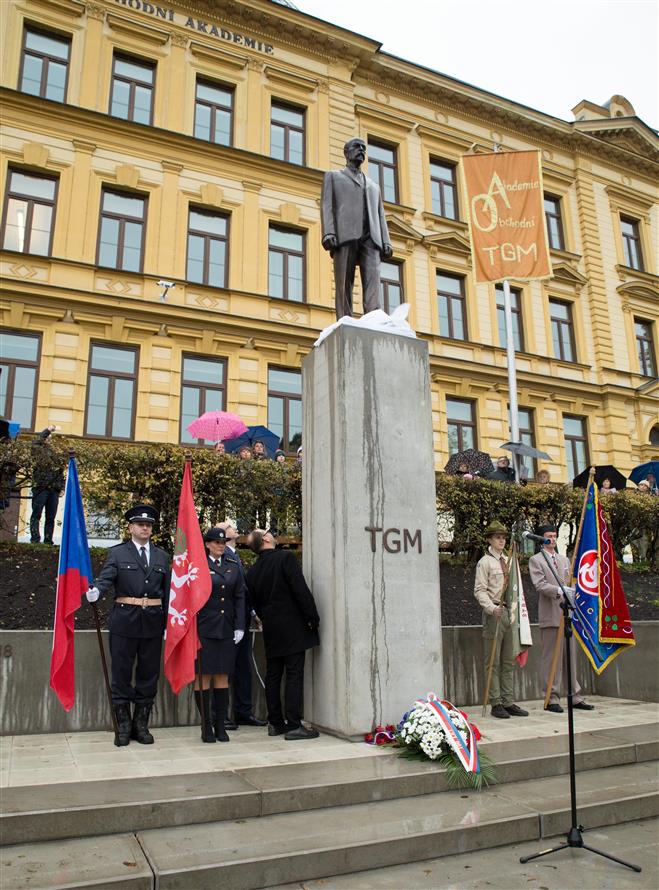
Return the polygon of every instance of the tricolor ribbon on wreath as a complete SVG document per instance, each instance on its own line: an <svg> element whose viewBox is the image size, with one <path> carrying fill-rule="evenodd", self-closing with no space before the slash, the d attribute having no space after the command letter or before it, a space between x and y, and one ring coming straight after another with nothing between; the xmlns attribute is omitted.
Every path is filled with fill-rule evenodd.
<svg viewBox="0 0 659 890"><path fill-rule="evenodd" d="M439 700L433 692L427 694L426 699L415 700L415 706L428 706L434 710L444 730L447 741L466 771L474 773L480 773L480 764L476 739L473 729L468 720L464 721L467 727L468 738L466 742L449 714L449 710L457 710L451 703L444 700Z"/></svg>

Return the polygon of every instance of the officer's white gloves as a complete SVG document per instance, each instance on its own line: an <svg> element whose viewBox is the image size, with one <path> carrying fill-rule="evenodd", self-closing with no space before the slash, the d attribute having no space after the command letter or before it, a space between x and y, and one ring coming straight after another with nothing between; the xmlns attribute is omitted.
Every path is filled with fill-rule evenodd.
<svg viewBox="0 0 659 890"><path fill-rule="evenodd" d="M99 599L100 593L99 589L96 587L90 587L86 593L86 597L88 602L93 603Z"/></svg>
<svg viewBox="0 0 659 890"><path fill-rule="evenodd" d="M244 631L240 630L235 630L233 636L234 644L238 645L240 643L244 636Z"/></svg>
<svg viewBox="0 0 659 890"><path fill-rule="evenodd" d="M574 597L575 593L575 588L566 585L562 588L558 587L556 592L560 595L563 595L563 589L568 596Z"/></svg>

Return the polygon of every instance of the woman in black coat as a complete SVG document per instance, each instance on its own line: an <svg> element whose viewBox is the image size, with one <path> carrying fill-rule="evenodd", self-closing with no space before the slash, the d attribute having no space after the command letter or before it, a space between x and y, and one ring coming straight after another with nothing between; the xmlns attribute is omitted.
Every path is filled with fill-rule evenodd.
<svg viewBox="0 0 659 890"><path fill-rule="evenodd" d="M245 624L245 583L238 561L230 553L225 553L226 535L224 529L214 527L209 529L204 538L208 552L208 561L212 584L211 593L207 602L197 614L197 627L201 646L196 667L195 700L202 719L201 737L203 742L230 741L224 725L228 710L228 679L234 668L237 645L244 636Z"/></svg>

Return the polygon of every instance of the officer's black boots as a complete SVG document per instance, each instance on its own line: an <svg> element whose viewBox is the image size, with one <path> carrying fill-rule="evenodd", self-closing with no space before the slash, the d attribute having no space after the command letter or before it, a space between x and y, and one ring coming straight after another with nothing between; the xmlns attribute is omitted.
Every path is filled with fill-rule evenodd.
<svg viewBox="0 0 659 890"><path fill-rule="evenodd" d="M148 722L151 709L151 705L136 705L132 725L131 738L137 741L141 744L154 744L154 738L148 729Z"/></svg>
<svg viewBox="0 0 659 890"><path fill-rule="evenodd" d="M195 702L201 718L201 738L204 743L215 743L216 739L213 730L213 726L211 710L211 699L210 690L207 689L200 692L194 691Z"/></svg>
<svg viewBox="0 0 659 890"><path fill-rule="evenodd" d="M115 734L115 739L114 744L117 746L128 746L131 735L131 719L129 705L123 704L114 707L118 730Z"/></svg>
<svg viewBox="0 0 659 890"><path fill-rule="evenodd" d="M228 712L229 694L228 688L213 689L214 717L214 727L215 737L218 742L229 742L230 738L226 730L225 724Z"/></svg>

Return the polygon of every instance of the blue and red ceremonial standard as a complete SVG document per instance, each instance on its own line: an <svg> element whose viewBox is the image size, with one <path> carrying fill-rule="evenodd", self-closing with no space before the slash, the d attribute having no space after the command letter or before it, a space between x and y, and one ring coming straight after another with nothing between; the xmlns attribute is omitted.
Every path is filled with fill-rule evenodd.
<svg viewBox="0 0 659 890"><path fill-rule="evenodd" d="M591 483L588 489L583 527L575 562L576 609L573 614L574 629L581 644L595 671L600 674L616 656L626 648L636 645L625 596L616 561L610 534L595 484Z"/></svg>
<svg viewBox="0 0 659 890"><path fill-rule="evenodd" d="M60 549L50 676L50 685L66 711L72 710L75 694L74 661L74 614L81 604L82 598L91 584L92 574L83 507L75 459L70 457L65 491L64 510Z"/></svg>

